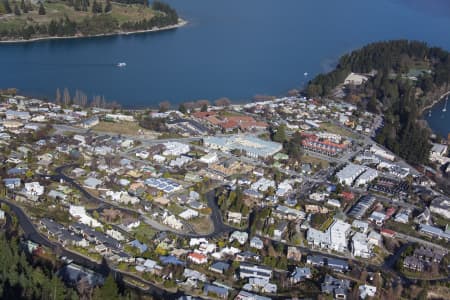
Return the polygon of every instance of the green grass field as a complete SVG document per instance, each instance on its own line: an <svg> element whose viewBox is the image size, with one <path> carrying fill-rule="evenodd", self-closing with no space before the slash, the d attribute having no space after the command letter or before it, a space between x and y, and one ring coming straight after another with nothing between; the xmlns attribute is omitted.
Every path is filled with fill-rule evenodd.
<svg viewBox="0 0 450 300"><path fill-rule="evenodd" d="M46 2L44 5L46 11L46 15L39 15L38 11L39 9L38 5L33 5L34 10L27 13L23 13L19 16L12 14L0 14L0 31L2 30L19 29L26 25L38 25L47 24L52 20L58 20L67 16L69 19L79 22L86 17L94 16L90 6L87 12L77 11L72 7L68 6L64 2L57 0L58 1ZM112 11L108 13L120 24L129 21L134 22L146 19L151 19L156 13L151 8L140 5L125 5L117 3L112 3ZM98 3L101 3L104 9L106 0L97 0ZM12 9L15 6L11 5Z"/></svg>

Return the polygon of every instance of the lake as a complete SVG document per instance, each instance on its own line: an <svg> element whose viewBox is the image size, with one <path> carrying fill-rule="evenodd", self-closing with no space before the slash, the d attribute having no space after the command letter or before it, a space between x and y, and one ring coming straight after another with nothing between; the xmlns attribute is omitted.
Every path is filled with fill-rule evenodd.
<svg viewBox="0 0 450 300"><path fill-rule="evenodd" d="M424 114L424 119L428 121L429 126L433 129L434 132L445 138L447 138L450 134L450 100L448 101L446 106L446 100L443 100L432 108L430 114L430 110L426 110ZM444 112L444 106L447 109Z"/></svg>
<svg viewBox="0 0 450 300"><path fill-rule="evenodd" d="M335 1L323 0L249 0L245 1L231 0L224 1L196 0L169 0L183 18L190 22L187 26L171 31L133 35L82 39L52 40L32 43L0 44L0 88L17 87L21 93L53 99L57 88L67 87L73 94L76 88L90 95L103 95L109 100L116 100L126 107L156 106L161 101L168 100L173 104L189 100L206 99L212 100L225 96L235 101L247 101L256 94L280 95L292 88L302 87L313 75L332 69L340 55L374 41L399 38L423 40L432 45L450 49L449 29L450 25L450 0L384 0L372 1L350 0ZM122 61L128 64L125 68L119 68L115 65Z"/></svg>

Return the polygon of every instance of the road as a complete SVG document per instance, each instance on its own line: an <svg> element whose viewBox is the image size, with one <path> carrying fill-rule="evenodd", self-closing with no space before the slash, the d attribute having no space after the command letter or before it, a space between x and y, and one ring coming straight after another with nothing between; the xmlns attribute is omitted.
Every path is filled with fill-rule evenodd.
<svg viewBox="0 0 450 300"><path fill-rule="evenodd" d="M133 215L138 215L140 219L157 230L162 231L167 231L172 232L180 236L191 237L203 237L208 238L213 237L217 237L223 234L228 233L233 230L233 228L223 223L221 213L215 201L215 192L212 190L206 194L208 204L212 211L211 216L211 221L213 222L214 228L212 232L208 234L201 234L189 233L177 231L145 216L140 211L129 208L126 208L117 204L111 203L96 197L91 194L82 186L73 179L64 174L65 170L76 165L65 165L57 168L55 170L56 175L48 176L57 181L62 179L77 189L89 200L99 204L105 208L114 208Z"/></svg>
<svg viewBox="0 0 450 300"><path fill-rule="evenodd" d="M0 199L0 203L2 202L8 205L17 217L21 227L24 232L24 237L27 239L51 249L56 253L62 256L65 256L77 264L95 271L104 276L106 276L111 272L116 278L129 277L138 282L150 287L149 289L144 291L159 298L166 299L176 299L183 294L181 293L170 293L159 287L154 285L150 282L142 279L141 277L115 269L110 268L108 264L96 262L78 253L67 250L57 243L51 241L46 237L40 233L33 223L22 209L14 203L5 199ZM141 289L130 284L130 288Z"/></svg>

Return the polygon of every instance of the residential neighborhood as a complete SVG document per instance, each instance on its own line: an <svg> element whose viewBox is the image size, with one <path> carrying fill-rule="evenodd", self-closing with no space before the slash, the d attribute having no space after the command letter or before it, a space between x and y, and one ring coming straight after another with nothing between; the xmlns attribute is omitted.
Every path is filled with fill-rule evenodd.
<svg viewBox="0 0 450 300"><path fill-rule="evenodd" d="M380 115L358 111L354 105L339 101L323 101L298 95L239 105L215 106L187 111L134 111L60 106L52 102L10 95L0 103L1 202L24 213L23 219L30 223L28 237L37 232L53 249L64 249L94 263L103 263L135 285L143 285L207 299L251 299L331 297L337 299L384 299L399 284L429 278L438 281L448 279L450 197L436 185L434 175L410 165L371 139L380 124ZM434 144L429 159L443 165L450 163L447 144ZM68 263L69 270L90 274L79 261ZM354 83L364 82L364 77L353 73L345 80ZM117 128L140 126L135 132L117 132ZM4 211L0 210L0 225L6 217Z"/></svg>

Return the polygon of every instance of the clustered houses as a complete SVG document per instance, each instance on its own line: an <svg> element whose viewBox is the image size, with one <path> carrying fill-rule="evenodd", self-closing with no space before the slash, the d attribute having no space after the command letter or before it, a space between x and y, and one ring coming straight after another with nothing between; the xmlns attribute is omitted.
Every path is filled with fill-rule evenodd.
<svg viewBox="0 0 450 300"><path fill-rule="evenodd" d="M412 255L406 256L403 260L403 267L410 270L417 272L422 272L431 268L431 265L434 264L438 265L442 260L445 255L447 255L447 252L439 249L435 249L421 246L421 247L415 249Z"/></svg>
<svg viewBox="0 0 450 300"><path fill-rule="evenodd" d="M348 142L342 143L341 142L342 137L336 138L334 134L333 136L325 135L322 132L317 134L302 134L303 138L302 142L302 146L306 149L330 156L334 156L338 155L347 149L349 145Z"/></svg>
<svg viewBox="0 0 450 300"><path fill-rule="evenodd" d="M155 277L174 282L182 289L203 289L198 293L208 297L227 298L237 293L236 299L270 299L257 294L275 294L280 284L278 269L289 270L288 284L294 285L317 276L317 269L332 272L347 272L352 264L346 260L320 255L302 256L301 249L290 245L285 254L285 244L298 245L305 236L308 246L319 252L335 251L354 262L370 260L382 247L382 236L396 238L396 232L385 228L391 221L411 225L412 219L418 220L418 233L449 241L450 230L430 225L436 216L448 218L448 197L438 196L414 178L412 187L404 178L413 174L389 152L375 145L365 147L353 142L357 134L371 135L380 121L370 113L354 114L355 106L332 101L323 104L318 100L295 97L287 97L273 100L232 106L224 115L219 111L196 112L189 115L174 111L147 114L151 118L161 120L169 131L181 134L191 141L171 139L167 142L80 130L75 134L61 134L70 124L89 129L103 120L115 122L133 122L138 119L135 111L130 115L105 110L74 108L64 110L56 105L22 99L0 107L0 147L9 145L9 140L23 133L37 132L49 121L65 124L63 129L55 124L55 133L11 150L4 160L6 177L2 181L8 192L38 205L46 196L62 214L69 219L60 224L49 217L38 220L42 231L65 247L80 248L102 255L115 263L126 262L129 271L137 273L144 278ZM282 144L270 141L265 130L269 125L259 119L267 120L271 126L284 125L288 137L300 131L302 137L302 147L308 150L308 155L324 161L346 161L346 166L332 177L335 170L312 162L293 164ZM222 236L212 234L210 238L189 238L181 233L194 234L195 226L211 225L209 215L217 216L204 190L205 186L214 186L225 195L221 214L224 222L237 227L251 226L259 217L262 222L253 231L234 230ZM375 195L384 194L405 196L418 186L429 196L423 203L431 203L418 217L414 209L400 208L393 202L388 204ZM346 298L351 286L350 282L326 275L320 290L337 298ZM405 268L421 270L439 258L439 252L421 250L403 260ZM74 184L32 175L45 173L65 163L67 157L80 163L63 171L74 180ZM103 202L99 209L93 209L85 194L75 189L75 183ZM221 281L233 277L242 279L243 291L234 291ZM360 285L360 297L374 295L376 289L369 285ZM325 131L329 125L350 135L339 135ZM148 236L151 227L162 230ZM434 146L435 155L441 155L441 148Z"/></svg>

